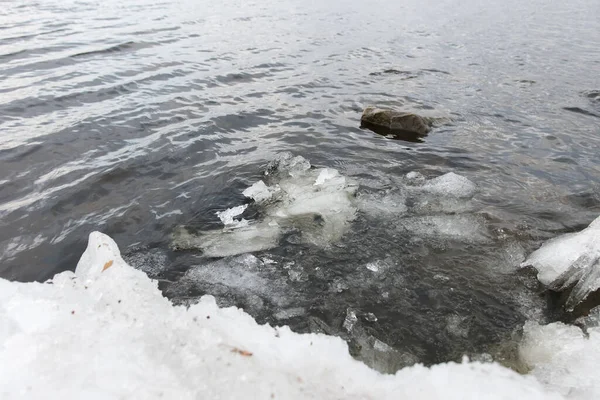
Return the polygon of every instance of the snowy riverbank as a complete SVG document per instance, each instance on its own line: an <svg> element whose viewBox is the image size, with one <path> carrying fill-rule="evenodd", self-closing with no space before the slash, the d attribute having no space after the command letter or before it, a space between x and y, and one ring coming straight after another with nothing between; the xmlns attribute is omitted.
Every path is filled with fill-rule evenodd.
<svg viewBox="0 0 600 400"><path fill-rule="evenodd" d="M3 399L26 398L91 398L286 398L496 398L552 399L562 397L576 399L594 398L600 394L593 361L600 357L600 328L588 328L589 338L585 338L579 328L557 324L541 327L533 323L527 323L521 352L524 359L532 368L530 375L522 375L493 363L465 362L461 364L449 363L428 368L418 365L402 369L394 375L382 375L351 358L343 341L338 338L312 334L296 334L287 329L259 325L243 311L235 308L219 308L210 295L188 308L172 306L145 274L128 266L121 257L117 245L107 236L97 232L91 234L88 246L75 272L63 272L47 283L19 283L0 280L0 392Z"/></svg>

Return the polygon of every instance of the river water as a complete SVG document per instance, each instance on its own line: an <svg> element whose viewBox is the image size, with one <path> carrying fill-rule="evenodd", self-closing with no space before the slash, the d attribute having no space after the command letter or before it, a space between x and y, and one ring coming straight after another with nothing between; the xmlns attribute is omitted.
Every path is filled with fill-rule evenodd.
<svg viewBox="0 0 600 400"><path fill-rule="evenodd" d="M209 292L223 304L241 306L262 322L290 325L294 330L336 334L348 339L352 353L381 370L391 371L416 361L431 363L460 358L461 354L501 353L525 319L553 317L531 276L516 268L522 257L548 238L584 227L600 213L600 3L594 0L483 3L475 0L342 2L282 1L60 1L1 1L0 29L0 277L20 281L44 280L63 270L74 269L92 229L111 234L131 262L159 279L166 295L178 303L188 303ZM285 151L305 157L313 166L333 168L358 184L358 197L385 199L397 180L413 170L431 178L453 171L475 183L479 190L467 208L442 210L444 227L430 219L414 230L406 229L406 220L421 215L417 207L395 213L396 202L387 200L388 213L360 213L348 232L331 246L313 246L288 237L271 250L225 259L208 258L199 251L171 251L172 233L181 225L213 230L220 223L215 213L245 202L241 191L261 179L267 163ZM359 128L361 111L372 104L439 117L445 121L420 143L392 140ZM180 283L191 266L204 269L194 285Z"/></svg>

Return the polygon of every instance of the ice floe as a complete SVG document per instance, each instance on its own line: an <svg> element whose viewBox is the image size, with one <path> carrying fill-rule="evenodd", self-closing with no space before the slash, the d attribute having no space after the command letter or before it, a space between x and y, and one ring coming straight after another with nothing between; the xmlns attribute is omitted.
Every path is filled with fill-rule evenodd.
<svg viewBox="0 0 600 400"><path fill-rule="evenodd" d="M173 247L177 249L201 249L206 256L211 257L224 257L251 252L271 249L277 246L281 230L278 224L274 221L267 221L249 223L244 226L233 227L210 231L203 232L198 235L191 233L184 227L180 227L173 232Z"/></svg>
<svg viewBox="0 0 600 400"><path fill-rule="evenodd" d="M218 212L216 214L221 221L225 226L239 227L248 225L248 221L244 219L238 220L234 218L241 215L246 210L248 205L244 204L239 206L228 209L224 211Z"/></svg>
<svg viewBox="0 0 600 400"><path fill-rule="evenodd" d="M347 230L356 213L354 197L357 186L333 168L312 168L309 161L300 156L293 157L290 153L283 153L268 165L265 175L265 181L260 180L243 191L244 196L254 201L259 211L259 219L247 221L243 219L239 221L234 218L242 214L248 205L242 205L217 213L224 225L223 229L206 232L195 235L183 228L178 229L173 236L173 246L180 249L199 248L208 256L221 257L248 252L264 250L275 247L283 234L298 230L303 242L310 243L319 246L325 246L340 239Z"/></svg>
<svg viewBox="0 0 600 400"><path fill-rule="evenodd" d="M200 398L332 398L507 399L558 399L555 389L568 398L596 398L598 392L590 374L595 372L595 362L598 358L595 332L587 339L573 331L564 337L572 342L566 353L545 344L547 328L552 339L556 336L556 326L529 331L531 346L527 342L522 351L530 362L533 372L550 390L546 389L533 377L522 375L493 363L472 362L440 364L428 368L418 365L401 369L394 375L382 375L351 358L342 339L316 334L295 334L288 329L259 325L248 315L236 308L219 308L211 296L204 296L200 302L189 307L175 307L158 291L157 284L142 272L129 267L122 259L117 246L108 236L96 232L91 234L88 246L75 272L65 272L57 275L48 283L19 283L0 280L0 391L2 399L159 398L195 399ZM389 346L368 335L364 340L375 340L367 357L390 352ZM291 309L290 315L302 312ZM563 369L550 371L555 365ZM359 329L355 322L351 330ZM259 262L252 259L241 262Z"/></svg>
<svg viewBox="0 0 600 400"><path fill-rule="evenodd" d="M477 186L468 179L452 172L430 179L418 172L413 171L405 175L403 179L397 180L386 189L373 192L363 191L358 194L358 205L361 211L377 218L383 218L387 221L393 221L396 230L404 231L410 235L429 239L433 238L471 242L484 242L490 240L483 219L472 212L471 200L477 192Z"/></svg>
<svg viewBox="0 0 600 400"><path fill-rule="evenodd" d="M216 213L223 224L222 229L194 233L183 227L176 229L173 235L173 247L177 249L200 249L209 257L221 257L270 249L277 246L284 235L295 233L294 243L302 242L324 247L340 240L356 218L358 211L395 222L396 230L427 238L435 237L444 240L460 240L472 242L483 242L489 239L482 219L472 213L471 200L477 191L476 185L466 178L452 172L430 179L417 172L412 172L396 181L397 186L377 191L360 191L357 196L358 184L335 169L329 168L315 168L304 158L285 151L268 164L263 179L257 181L241 192L253 205L243 204ZM248 220L240 217L248 207L252 207L254 218Z"/></svg>
<svg viewBox="0 0 600 400"><path fill-rule="evenodd" d="M438 177L437 177L425 182L420 188L422 191L441 196L451 196L457 198L465 198L469 199L473 197L476 192L476 185L463 176L451 172Z"/></svg>

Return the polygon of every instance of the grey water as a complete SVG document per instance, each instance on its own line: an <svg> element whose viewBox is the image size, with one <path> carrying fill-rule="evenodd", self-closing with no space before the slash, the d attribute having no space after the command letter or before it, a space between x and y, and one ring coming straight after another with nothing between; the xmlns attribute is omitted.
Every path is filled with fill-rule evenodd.
<svg viewBox="0 0 600 400"><path fill-rule="evenodd" d="M430 363L460 359L461 355L496 354L527 318L548 318L549 311L532 276L516 268L521 258L544 240L585 226L600 214L600 3L595 0L482 2L471 0L414 1L228 1L156 0L104 1L0 1L0 277L20 281L46 280L61 271L74 269L93 229L112 235L130 262L160 280L164 293L176 303L188 304L204 294L214 294L223 305L241 306L263 323L286 324L301 332L320 332L344 336L355 356L386 372L414 362ZM480 189L466 212L443 211L456 236L403 230L393 212L384 215L360 214L345 237L328 248L317 248L287 237L275 249L250 255L211 260L195 251L173 252L170 246L172 233L181 224L207 230L220 226L215 213L244 202L241 192L261 177L267 163L285 150L304 157L317 167L331 167L359 183L358 194L382 197L394 190L394 182L413 170L431 178L451 171L472 180ZM420 143L392 140L359 128L362 109L372 104L446 119ZM198 281L184 283L189 268L199 268ZM407 219L420 214L409 207Z"/></svg>

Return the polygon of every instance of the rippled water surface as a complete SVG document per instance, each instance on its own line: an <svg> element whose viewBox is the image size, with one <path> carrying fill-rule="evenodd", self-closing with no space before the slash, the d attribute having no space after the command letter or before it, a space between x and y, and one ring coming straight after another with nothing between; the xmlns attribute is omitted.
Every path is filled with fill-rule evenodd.
<svg viewBox="0 0 600 400"><path fill-rule="evenodd" d="M274 0L258 1L39 1L0 1L0 277L16 280L45 280L60 271L74 268L92 229L110 234L134 264L154 265L167 295L182 303L208 292L217 295L222 303L243 306L261 321L290 324L294 329L339 334L349 339L353 351L364 359L379 356L363 352L368 346L385 353L390 345L401 354L379 369L390 370L414 361L435 362L459 357L464 352L484 352L502 344L520 324L544 306L527 276L514 270L521 256L549 237L586 226L600 211L600 5L596 0L481 3L473 0L417 1L376 0L371 2ZM359 184L358 195L385 197L396 180L413 170L432 178L451 171L475 182L479 190L466 214L447 223L458 235L417 235L401 228L394 214L360 214L342 240L328 247L314 247L287 237L273 250L256 254L257 259L209 259L198 252L171 252L171 235L180 224L211 230L220 224L214 213L245 202L241 191L260 179L267 163L285 150L307 158L313 166L334 168ZM421 144L391 140L359 128L362 109L371 104L411 111L449 121L433 130ZM202 273L196 285L177 285L191 265L232 272L235 276ZM444 218L457 213L445 209Z"/></svg>

